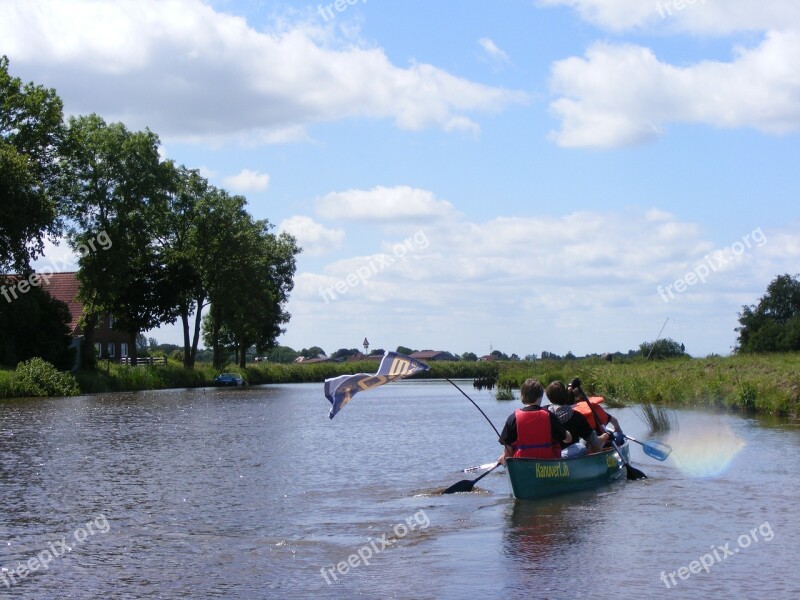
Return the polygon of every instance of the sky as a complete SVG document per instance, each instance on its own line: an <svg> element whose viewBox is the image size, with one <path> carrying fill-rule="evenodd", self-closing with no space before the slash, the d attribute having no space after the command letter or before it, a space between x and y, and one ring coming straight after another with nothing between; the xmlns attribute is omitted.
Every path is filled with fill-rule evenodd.
<svg viewBox="0 0 800 600"><path fill-rule="evenodd" d="M741 306L755 304L778 274L800 272L800 5L790 0L403 0L343 0L331 3L242 0L0 0L0 53L9 56L11 74L57 90L69 116L94 113L135 130L149 128L160 136L162 156L200 171L212 184L247 197L251 214L295 235L303 248L288 309L292 317L278 343L294 347L359 348L365 336L373 349L415 348L486 354L493 349L509 354L624 352L662 334L683 343L693 357L732 352ZM75 264L64 244L49 247L39 266ZM179 328L169 325L149 334L161 342L182 343Z"/></svg>

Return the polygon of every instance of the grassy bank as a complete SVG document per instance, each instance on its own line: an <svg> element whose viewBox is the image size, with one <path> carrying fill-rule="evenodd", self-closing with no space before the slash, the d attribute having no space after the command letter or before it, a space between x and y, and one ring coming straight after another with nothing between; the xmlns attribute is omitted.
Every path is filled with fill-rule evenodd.
<svg viewBox="0 0 800 600"><path fill-rule="evenodd" d="M101 363L96 371L78 371L75 375L82 393L99 393L161 389L203 387L210 386L214 378L219 372L207 364L198 364L194 370L184 369L180 363L171 361L165 366L130 367L125 365ZM327 378L363 372L374 373L378 365L377 360L341 363L324 363L307 365L265 363L250 365L244 369L229 365L223 371L241 374L252 385L287 383L321 383ZM426 378L468 378L498 374L498 365L489 363L472 363L455 362L451 363L434 363L430 372L421 375ZM14 385L13 372L0 370L0 398L24 396Z"/></svg>
<svg viewBox="0 0 800 600"><path fill-rule="evenodd" d="M546 384L556 378L566 382L577 376L581 378L586 391L628 404L649 403L672 406L704 406L796 417L800 416L800 354L784 354L764 356L740 356L700 359L677 359L664 361L612 363L596 360L481 363L453 362L432 363L430 372L423 374L426 378L466 378L498 376L500 385L518 388L527 377L534 377ZM218 372L208 365L198 365L195 370L187 370L175 362L165 366L131 368L120 365L104 365L95 372L79 371L76 376L82 392L92 393L209 386ZM373 373L378 368L375 360L349 363L295 364L264 364L252 365L243 370L229 366L224 370L242 374L251 385L282 383L322 383L326 378L361 372ZM14 389L13 372L0 370L0 397L14 397L20 394Z"/></svg>
<svg viewBox="0 0 800 600"><path fill-rule="evenodd" d="M585 391L628 404L650 403L678 407L701 406L795 417L800 416L800 354L781 354L758 356L753 355L696 359L675 359L664 361L640 361L618 364L595 361L542 361L535 363L505 363L501 365L500 383L517 388L527 377L534 377L545 383L557 379L567 382L574 377L581 377Z"/></svg>

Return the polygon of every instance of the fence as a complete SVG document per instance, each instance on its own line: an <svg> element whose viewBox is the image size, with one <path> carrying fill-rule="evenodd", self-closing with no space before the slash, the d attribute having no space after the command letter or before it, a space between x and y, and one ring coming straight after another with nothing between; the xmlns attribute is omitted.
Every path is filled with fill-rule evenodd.
<svg viewBox="0 0 800 600"><path fill-rule="evenodd" d="M138 357L136 366L140 366L167 365L167 357ZM127 357L122 357L120 361L122 365L123 364L131 365L132 363L131 357Z"/></svg>

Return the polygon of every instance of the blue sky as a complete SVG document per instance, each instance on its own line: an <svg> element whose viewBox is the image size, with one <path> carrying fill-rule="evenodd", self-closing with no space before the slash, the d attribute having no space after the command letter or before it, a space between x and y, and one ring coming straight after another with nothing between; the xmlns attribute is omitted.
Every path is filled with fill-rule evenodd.
<svg viewBox="0 0 800 600"><path fill-rule="evenodd" d="M393 349L398 345L483 354L494 348L510 354L625 351L655 337L667 318L664 334L683 342L692 355L730 352L741 305L755 303L776 274L800 272L800 138L800 4L775 0L703 0L659 3L639 0L365 1L334 3L175 0L110 2L5 0L0 6L0 53L8 54L13 74L57 89L69 114L96 113L134 128L149 127L161 136L163 156L201 171L215 184L247 197L254 215L296 235L304 248L289 309L293 316L280 342L294 347L357 348L366 335L374 347ZM70 259L64 246L50 248L42 264ZM180 342L176 327L151 333L161 341Z"/></svg>

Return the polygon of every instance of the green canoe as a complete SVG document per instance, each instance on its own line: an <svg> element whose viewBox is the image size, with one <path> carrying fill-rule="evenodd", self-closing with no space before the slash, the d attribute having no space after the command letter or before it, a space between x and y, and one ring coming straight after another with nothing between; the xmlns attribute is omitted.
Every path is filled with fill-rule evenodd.
<svg viewBox="0 0 800 600"><path fill-rule="evenodd" d="M626 477L625 466L614 448L594 454L571 459L550 459L506 458L506 469L511 485L514 497L523 500L533 500L549 496L593 488ZM629 446L627 442L619 449L629 463Z"/></svg>

